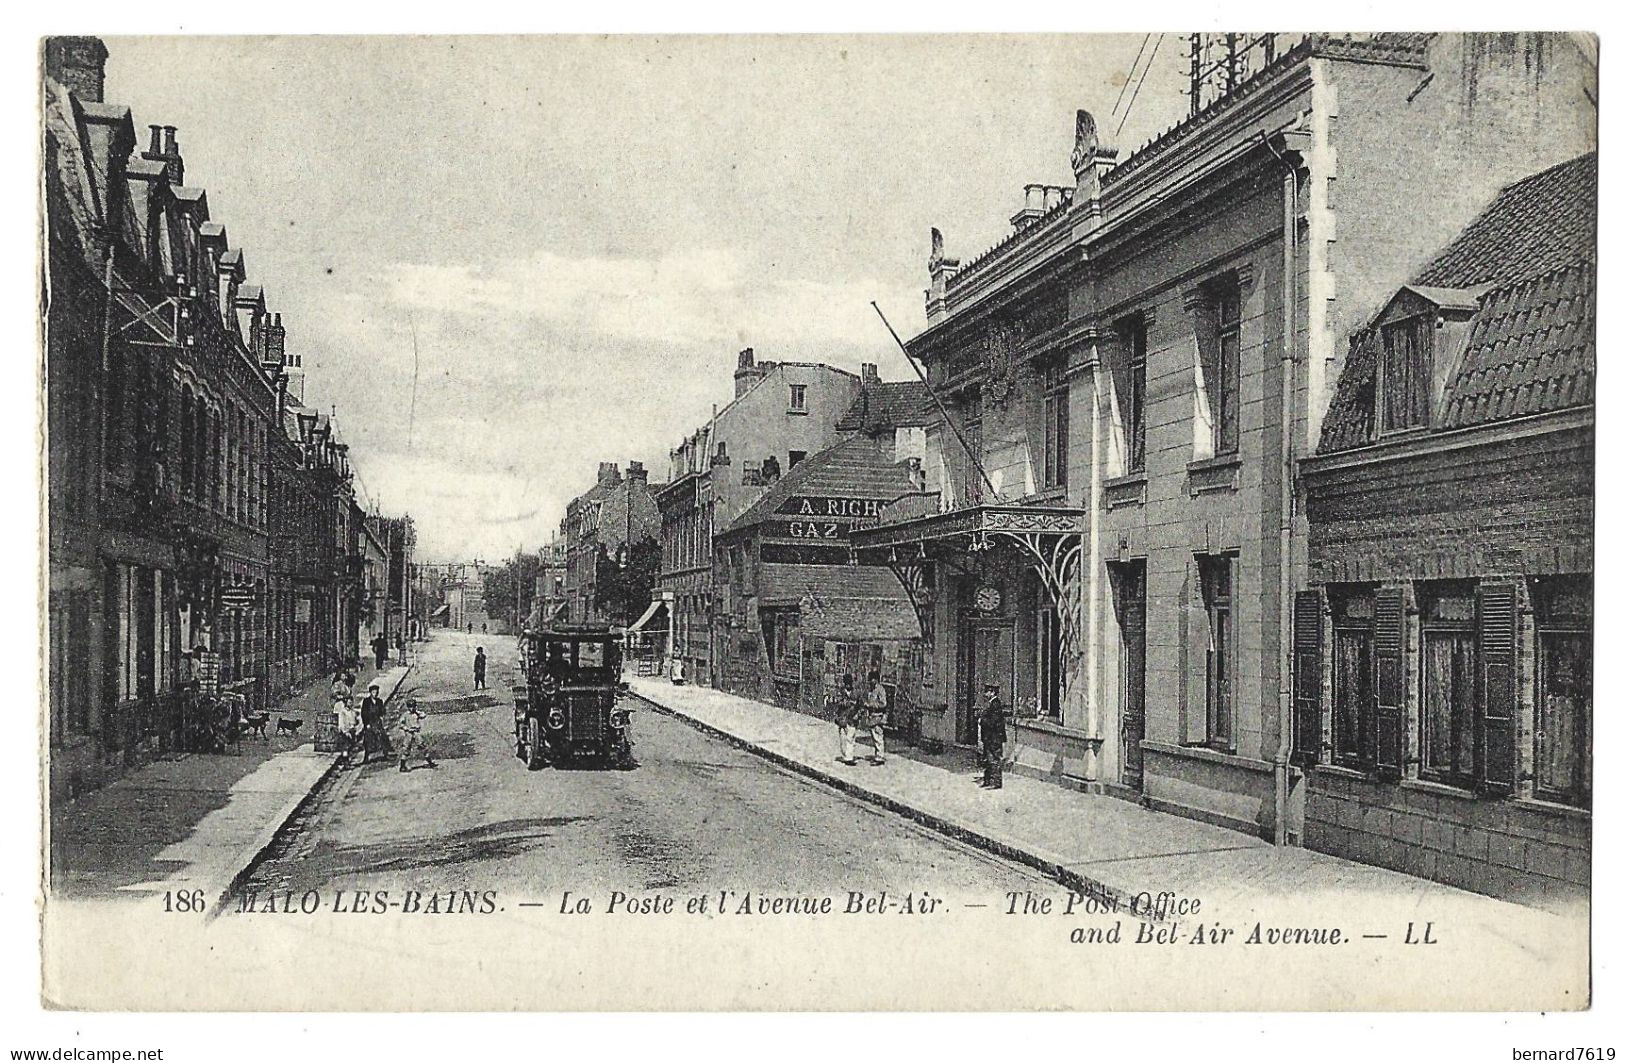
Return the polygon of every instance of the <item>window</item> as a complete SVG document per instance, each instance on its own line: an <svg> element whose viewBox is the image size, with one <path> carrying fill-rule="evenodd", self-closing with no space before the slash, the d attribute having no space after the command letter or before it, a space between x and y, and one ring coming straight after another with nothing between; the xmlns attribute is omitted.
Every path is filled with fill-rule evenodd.
<svg viewBox="0 0 1625 1063"><path fill-rule="evenodd" d="M1421 624L1420 731L1419 735L1420 775L1426 779L1459 785L1470 785L1476 776L1477 719L1479 714L1476 612L1474 589L1470 584L1419 585Z"/></svg>
<svg viewBox="0 0 1625 1063"><path fill-rule="evenodd" d="M1535 581L1536 637L1536 674L1534 794L1536 798L1588 808L1590 799L1590 739L1592 707L1592 658L1591 585L1584 577L1555 577Z"/></svg>
<svg viewBox="0 0 1625 1063"><path fill-rule="evenodd" d="M807 408L806 396L807 386L803 384L790 384L789 389L789 407L792 412L805 412Z"/></svg>
<svg viewBox="0 0 1625 1063"><path fill-rule="evenodd" d="M1214 406L1214 454L1219 455L1236 453L1239 442L1239 382L1241 295L1239 287L1232 281L1218 288L1215 293L1217 331L1215 350L1217 372L1212 387L1216 390Z"/></svg>
<svg viewBox="0 0 1625 1063"><path fill-rule="evenodd" d="M805 460L807 453L803 450L791 450L788 452L789 466L792 469Z"/></svg>
<svg viewBox="0 0 1625 1063"><path fill-rule="evenodd" d="M1374 600L1369 587L1332 595L1332 758L1335 765L1363 770L1369 766L1375 715L1373 618Z"/></svg>
<svg viewBox="0 0 1625 1063"><path fill-rule="evenodd" d="M1382 330L1379 388L1381 411L1381 428L1383 432L1399 431L1426 426L1430 423L1431 363L1431 330L1426 327L1426 318L1418 317L1385 326Z"/></svg>
<svg viewBox="0 0 1625 1063"><path fill-rule="evenodd" d="M982 454L982 405L979 393L973 393L967 395L961 402L962 426L965 453L963 465L966 500L973 504L982 502L984 486L980 469Z"/></svg>
<svg viewBox="0 0 1625 1063"><path fill-rule="evenodd" d="M1055 606L1046 602L1039 606L1039 638L1038 642L1039 668L1038 711L1041 716L1056 719L1061 717L1062 660L1060 619Z"/></svg>
<svg viewBox="0 0 1625 1063"><path fill-rule="evenodd" d="M1232 605L1234 558L1229 556L1206 556L1198 560L1207 620L1206 683L1207 745L1228 751L1233 748L1234 628Z"/></svg>
<svg viewBox="0 0 1625 1063"><path fill-rule="evenodd" d="M1043 484L1045 489L1066 487L1069 404L1069 390L1064 359L1049 362L1043 369L1044 441Z"/></svg>
<svg viewBox="0 0 1625 1063"><path fill-rule="evenodd" d="M1144 315L1135 315L1118 325L1122 354L1117 396L1124 440L1124 473L1144 472L1145 448L1145 409L1147 329Z"/></svg>

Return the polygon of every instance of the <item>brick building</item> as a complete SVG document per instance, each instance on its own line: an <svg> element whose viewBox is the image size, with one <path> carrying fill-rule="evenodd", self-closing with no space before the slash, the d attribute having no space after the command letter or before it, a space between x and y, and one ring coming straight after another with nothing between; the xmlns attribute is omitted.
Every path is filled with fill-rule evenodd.
<svg viewBox="0 0 1625 1063"><path fill-rule="evenodd" d="M893 689L912 690L919 630L907 593L882 565L854 565L849 543L851 529L873 522L883 506L920 488L924 428L938 418L928 391L922 383L881 383L871 379L837 428L845 438L797 464L715 537L713 581L717 589L717 686L786 707L815 709L822 706L828 668L854 668L844 654L881 668Z"/></svg>
<svg viewBox="0 0 1625 1063"><path fill-rule="evenodd" d="M650 486L646 467L639 461L630 461L623 477L617 463L600 462L595 486L568 502L563 523L564 547L563 614L558 618L569 622L594 624L625 623L631 618L616 617L598 602L599 565L606 562L624 563L632 546L657 541L660 534L660 511L653 498L661 485Z"/></svg>
<svg viewBox="0 0 1625 1063"><path fill-rule="evenodd" d="M689 682L712 684L717 651L713 621L716 606L712 546L714 529L726 527L784 472L837 441L836 423L849 411L859 391L860 379L847 371L819 363L757 361L751 348L740 352L734 375L734 398L671 452L669 482L654 495L660 512L662 553L660 591L669 608L671 656L681 662Z"/></svg>
<svg viewBox="0 0 1625 1063"><path fill-rule="evenodd" d="M237 690L262 707L307 673L353 650L357 616L350 559L358 552L344 445L326 435L291 438L289 413L303 389L299 357L287 355L281 316L269 313L263 288L249 282L245 256L212 213L205 190L189 184L175 127L153 126L139 139L129 109L104 101L106 47L94 37L58 37L46 41L43 85L46 241L46 379L47 383L51 786L55 797L98 785L126 765L158 752L187 747L197 696L218 688ZM330 609L319 628L301 622L300 580Z"/></svg>
<svg viewBox="0 0 1625 1063"><path fill-rule="evenodd" d="M906 583L929 586L936 662L923 693L927 731L943 742L970 742L972 697L991 679L1017 711L1014 747L1021 770L1286 842L1299 838L1305 785L1290 764L1290 623L1294 592L1307 584L1307 531L1295 469L1315 444L1350 335L1507 181L1595 145L1595 56L1586 40L1559 35L1316 34L1301 39L1121 163L1086 112L1079 112L1068 187L1031 185L1007 239L963 266L933 233L927 329L908 344L949 406L951 422L928 434L925 497L901 500L852 537L860 558L889 561Z"/></svg>
<svg viewBox="0 0 1625 1063"><path fill-rule="evenodd" d="M1589 881L1591 764L1597 157L1589 154L1514 183L1353 335L1315 454L1303 462L1312 589L1298 594L1295 632L1298 754L1307 771L1306 845L1503 897L1538 901L1583 896Z"/></svg>

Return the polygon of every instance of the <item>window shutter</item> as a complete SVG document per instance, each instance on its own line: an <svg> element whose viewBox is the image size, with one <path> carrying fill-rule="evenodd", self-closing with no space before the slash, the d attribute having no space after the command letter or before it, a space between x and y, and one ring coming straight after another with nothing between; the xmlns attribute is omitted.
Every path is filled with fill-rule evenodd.
<svg viewBox="0 0 1625 1063"><path fill-rule="evenodd" d="M1487 793L1511 793L1515 783L1515 738L1517 631L1517 590L1511 583L1484 583L1478 589L1479 658L1482 670L1481 723L1480 789Z"/></svg>
<svg viewBox="0 0 1625 1063"><path fill-rule="evenodd" d="M1396 589L1381 589L1376 593L1374 627L1374 648L1376 675L1375 718L1371 727L1370 758L1378 775L1386 780L1400 777L1403 717L1404 601L1403 591Z"/></svg>
<svg viewBox="0 0 1625 1063"><path fill-rule="evenodd" d="M1293 637L1293 762L1305 769L1320 762L1322 739L1322 614L1321 595L1318 590L1299 591L1295 598Z"/></svg>

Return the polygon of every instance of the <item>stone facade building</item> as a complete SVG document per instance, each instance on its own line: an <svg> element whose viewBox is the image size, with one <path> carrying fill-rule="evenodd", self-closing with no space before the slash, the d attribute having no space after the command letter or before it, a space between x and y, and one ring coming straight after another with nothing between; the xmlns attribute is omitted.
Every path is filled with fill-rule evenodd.
<svg viewBox="0 0 1625 1063"><path fill-rule="evenodd" d="M1354 333L1315 452L1302 463L1309 528L1309 589L1298 594L1295 619L1297 753L1308 775L1305 843L1313 848L1510 898L1537 901L1583 897L1589 883L1592 693L1597 157L1591 153L1513 184Z"/></svg>
<svg viewBox="0 0 1625 1063"><path fill-rule="evenodd" d="M1298 460L1314 449L1351 334L1508 180L1591 148L1595 137L1595 58L1584 42L1564 35L1310 35L1258 67L1246 80L1122 161L1085 111L1078 114L1068 187L1032 185L1005 241L962 265L933 232L927 329L909 343L953 417L929 434L924 497L901 500L852 537L860 559L891 563L905 585L927 586L935 665L921 693L927 732L944 742L970 742L969 712L983 682L993 681L1018 715L1012 736L1020 770L1287 842L1301 838L1305 785L1290 761L1292 595L1308 583L1308 530L1297 480Z"/></svg>
<svg viewBox="0 0 1625 1063"><path fill-rule="evenodd" d="M671 452L669 482L654 496L660 511L662 556L660 589L670 611L670 653L690 682L711 685L718 653L714 621L716 606L712 544L714 529L725 528L789 469L837 441L836 423L849 411L859 391L860 379L847 371L819 363L757 361L751 348L740 352L734 376L734 399Z"/></svg>
<svg viewBox="0 0 1625 1063"><path fill-rule="evenodd" d="M595 486L568 503L564 523L564 612L560 619L579 624L626 623L629 618L614 617L598 600L598 575L600 562L624 563L631 546L657 540L660 534L660 514L654 498L661 485L649 485L647 470L640 461L630 461L624 478L617 463L600 463Z"/></svg>

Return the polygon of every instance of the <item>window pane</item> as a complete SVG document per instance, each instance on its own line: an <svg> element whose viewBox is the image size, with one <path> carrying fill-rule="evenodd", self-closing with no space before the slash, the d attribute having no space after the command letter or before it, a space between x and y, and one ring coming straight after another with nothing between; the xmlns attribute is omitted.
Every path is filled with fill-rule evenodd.
<svg viewBox="0 0 1625 1063"><path fill-rule="evenodd" d="M1362 720L1373 712L1371 697L1372 657L1372 633L1368 628L1356 629L1339 628L1334 630L1333 649L1333 705L1332 730L1334 761L1339 764L1355 764L1360 761Z"/></svg>
<svg viewBox="0 0 1625 1063"><path fill-rule="evenodd" d="M1538 697L1536 743L1536 785L1542 796L1583 804L1587 788L1585 776L1585 744L1591 709L1591 647L1589 635L1575 633L1544 633L1541 637L1539 668L1541 687Z"/></svg>
<svg viewBox="0 0 1625 1063"><path fill-rule="evenodd" d="M1422 771L1442 777L1465 779L1473 774L1475 763L1475 728L1476 711L1475 680L1476 654L1474 637L1469 631L1425 631L1423 637L1421 735Z"/></svg>

